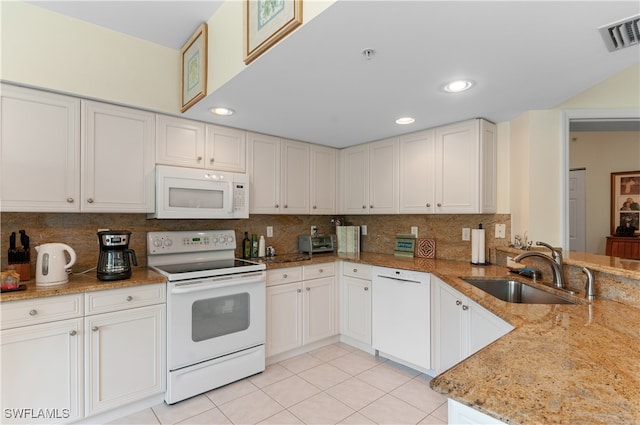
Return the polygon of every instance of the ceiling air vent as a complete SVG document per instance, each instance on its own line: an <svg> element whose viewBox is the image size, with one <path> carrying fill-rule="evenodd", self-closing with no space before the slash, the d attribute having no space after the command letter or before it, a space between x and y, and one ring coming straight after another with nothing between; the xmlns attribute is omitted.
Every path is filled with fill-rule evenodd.
<svg viewBox="0 0 640 425"><path fill-rule="evenodd" d="M603 26L598 28L603 38L608 50L611 52L635 45L638 45L640 37L640 31L639 27L640 15L636 15L620 21Z"/></svg>

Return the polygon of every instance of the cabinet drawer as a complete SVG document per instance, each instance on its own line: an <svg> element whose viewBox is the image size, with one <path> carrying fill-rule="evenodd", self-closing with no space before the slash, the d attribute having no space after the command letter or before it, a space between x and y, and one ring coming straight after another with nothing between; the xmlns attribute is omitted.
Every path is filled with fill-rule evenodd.
<svg viewBox="0 0 640 425"><path fill-rule="evenodd" d="M82 294L76 294L72 295L66 295L40 298L29 300L25 300L5 302L1 304L2 314L0 320L0 329L6 329L73 318L82 317L83 313L83 299Z"/></svg>
<svg viewBox="0 0 640 425"><path fill-rule="evenodd" d="M303 265L303 280L313 279L335 275L335 262L324 263L311 265Z"/></svg>
<svg viewBox="0 0 640 425"><path fill-rule="evenodd" d="M277 285L285 283L290 283L300 281L302 280L302 269L301 265L296 267L292 267L269 270L267 270L267 286Z"/></svg>
<svg viewBox="0 0 640 425"><path fill-rule="evenodd" d="M343 275L366 280L371 280L372 272L372 266L368 264L357 263L345 262L343 266Z"/></svg>
<svg viewBox="0 0 640 425"><path fill-rule="evenodd" d="M162 303L166 303L166 295L165 284L153 284L149 285L137 286L85 293L86 315L90 315L145 306Z"/></svg>

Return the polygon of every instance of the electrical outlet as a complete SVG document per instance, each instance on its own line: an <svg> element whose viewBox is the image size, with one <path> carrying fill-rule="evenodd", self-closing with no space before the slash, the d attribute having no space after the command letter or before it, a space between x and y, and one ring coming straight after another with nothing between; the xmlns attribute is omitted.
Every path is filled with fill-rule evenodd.
<svg viewBox="0 0 640 425"><path fill-rule="evenodd" d="M465 241L470 241L470 228L463 228L462 231L462 240Z"/></svg>
<svg viewBox="0 0 640 425"><path fill-rule="evenodd" d="M368 235L367 234L367 225L361 225L360 227L361 231L361 235L364 236Z"/></svg>
<svg viewBox="0 0 640 425"><path fill-rule="evenodd" d="M496 225L495 223L495 238L499 238L504 239L506 234L506 224L501 224L497 223Z"/></svg>
<svg viewBox="0 0 640 425"><path fill-rule="evenodd" d="M411 234L413 234L417 239L418 237L418 227L416 226L412 226L411 229Z"/></svg>
<svg viewBox="0 0 640 425"><path fill-rule="evenodd" d="M266 229L267 237L273 237L273 227L271 226L267 226L267 231Z"/></svg>
<svg viewBox="0 0 640 425"><path fill-rule="evenodd" d="M311 235L313 236L317 235L317 226L313 225L312 224L310 231L311 231Z"/></svg>

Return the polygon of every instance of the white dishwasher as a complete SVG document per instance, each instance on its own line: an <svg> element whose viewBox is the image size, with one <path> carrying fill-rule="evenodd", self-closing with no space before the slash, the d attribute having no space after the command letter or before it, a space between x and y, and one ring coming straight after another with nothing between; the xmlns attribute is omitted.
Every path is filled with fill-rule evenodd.
<svg viewBox="0 0 640 425"><path fill-rule="evenodd" d="M430 369L430 274L421 272L373 266L372 271L372 344L381 356L400 362L424 372Z"/></svg>

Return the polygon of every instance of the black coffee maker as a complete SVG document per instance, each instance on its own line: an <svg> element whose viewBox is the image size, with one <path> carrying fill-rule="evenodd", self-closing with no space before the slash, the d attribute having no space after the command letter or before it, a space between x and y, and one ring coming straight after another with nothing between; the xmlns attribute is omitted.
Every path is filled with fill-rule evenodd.
<svg viewBox="0 0 640 425"><path fill-rule="evenodd" d="M97 270L97 276L99 280L106 281L121 280L130 278L132 273L129 257L136 267L137 261L134 250L128 248L131 232L127 231L101 231L97 233L100 245L100 249Z"/></svg>

